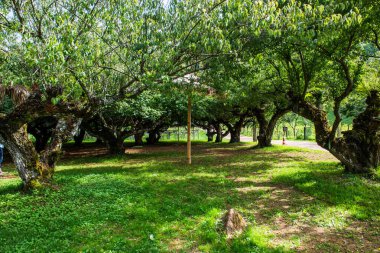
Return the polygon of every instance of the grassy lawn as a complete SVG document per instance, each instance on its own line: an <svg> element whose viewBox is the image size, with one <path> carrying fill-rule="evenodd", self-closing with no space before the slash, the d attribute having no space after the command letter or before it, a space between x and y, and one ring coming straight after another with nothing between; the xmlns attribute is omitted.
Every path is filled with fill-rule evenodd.
<svg viewBox="0 0 380 253"><path fill-rule="evenodd" d="M301 252L376 252L380 247L380 179L365 179L343 173L337 161L326 152L310 151L278 146L261 150L251 148L252 144L211 144L199 143L194 145L193 166L186 165L184 144L167 143L159 146L136 149L130 148L125 156L113 157L103 155L92 157L85 152L81 153L81 157L72 157L63 159L57 169L55 180L58 190L46 190L29 194L19 193L20 179L9 177L0 179L0 252ZM220 230L220 218L229 205L243 214L249 225L244 233L229 241ZM4 170L13 176L13 170L8 166Z"/></svg>

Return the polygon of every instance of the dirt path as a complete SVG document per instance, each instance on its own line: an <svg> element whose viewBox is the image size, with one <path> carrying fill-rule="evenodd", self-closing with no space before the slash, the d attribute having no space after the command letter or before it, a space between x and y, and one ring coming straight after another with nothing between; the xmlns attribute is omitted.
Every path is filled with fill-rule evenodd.
<svg viewBox="0 0 380 253"><path fill-rule="evenodd" d="M286 140L285 145L288 146L294 147L305 148L315 150L326 151L326 150L319 146L316 142L308 141L302 141ZM252 137L246 136L242 136L240 137L242 142L252 142ZM272 144L277 145L282 145L282 140L272 140ZM227 136L226 139L229 139L230 137L231 136Z"/></svg>
<svg viewBox="0 0 380 253"><path fill-rule="evenodd" d="M318 145L316 142L306 141L300 141L286 140L285 143L286 146L291 146L303 148L306 148L314 150L326 151L326 152L328 151ZM282 145L282 140L273 140L272 143L276 145Z"/></svg>

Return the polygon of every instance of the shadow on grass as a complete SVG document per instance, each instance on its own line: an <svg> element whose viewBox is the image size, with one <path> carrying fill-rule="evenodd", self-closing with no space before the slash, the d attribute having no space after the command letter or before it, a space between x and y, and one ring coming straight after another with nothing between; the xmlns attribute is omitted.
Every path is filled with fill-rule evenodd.
<svg viewBox="0 0 380 253"><path fill-rule="evenodd" d="M229 198L233 199L232 193L235 186L233 182L223 176L208 177L201 175L190 175L185 169L181 175L179 169L172 173L160 171L163 165L151 166L147 169L143 167L126 167L113 165L93 168L76 168L58 171L56 175L56 182L62 186L59 192L48 190L29 196L14 196L6 191L1 193L6 198L0 199L1 212L0 217L4 222L0 223L2 250L26 252L32 247L46 253L53 248L58 251L69 248L73 251L101 251L158 252L173 251L170 247L172 239L196 241L198 245L188 244L181 245L182 250L188 251L196 247L215 252L279 252L279 250L269 248L255 243L255 237L248 232L235 239L230 246L225 236L216 231L215 223L224 209ZM49 233L49 241L41 235ZM9 206L7 201L13 200Z"/></svg>
<svg viewBox="0 0 380 253"><path fill-rule="evenodd" d="M326 203L331 206L340 207L349 211L352 217L359 219L371 219L376 217L380 217L380 200L378 196L380 196L380 189L378 181L369 180L365 178L355 175L345 174L342 169L334 163L321 163L309 164L303 163L299 166L300 168L290 172L278 175L273 178L273 182L278 182L293 186L297 189Z"/></svg>
<svg viewBox="0 0 380 253"><path fill-rule="evenodd" d="M197 251L208 252L285 252L284 248L271 247L268 239L260 232L251 227L244 234L230 242L216 228L219 219L228 204L243 212L248 221L255 221L255 217L250 209L260 209L274 216L275 209L271 207L265 210L258 206L258 201L266 198L272 188L282 190L279 184L292 186L333 206L341 206L350 210L350 203L356 205L360 214L372 212L376 213L375 206L379 206L379 201L368 196L373 190L378 197L379 189L360 179L346 178L334 162L326 163L310 163L302 154L290 156L283 150L248 150L246 145L238 145L234 147L223 145L211 150L209 145L200 145L194 156L195 165L187 166L183 152L173 151L166 153L157 152L130 154L123 156L100 156L92 158L77 158L62 162L55 176L55 180L61 187L59 191L45 190L29 196L23 196L14 191L15 181L0 188L0 243L4 252L30 252L31 247L40 252L48 252L52 249L63 251L69 249L74 252L82 251L149 252ZM285 209L287 205L296 203L291 210L302 208L300 202L304 201L302 194L297 195L298 202L292 202L294 196L284 190L283 194L273 194L271 201L280 203L280 208ZM258 183L253 180L262 176L266 181ZM312 199L307 205L315 204Z"/></svg>

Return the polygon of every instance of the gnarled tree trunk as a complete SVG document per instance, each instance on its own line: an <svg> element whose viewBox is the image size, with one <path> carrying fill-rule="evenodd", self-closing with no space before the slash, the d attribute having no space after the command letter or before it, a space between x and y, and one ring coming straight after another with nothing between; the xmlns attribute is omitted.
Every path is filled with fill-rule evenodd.
<svg viewBox="0 0 380 253"><path fill-rule="evenodd" d="M242 127L243 128L247 114L247 113L240 115L238 121L237 121L233 124L228 122L224 122L224 123L228 129L228 130L230 134L230 142L228 143L239 143L240 141L240 136Z"/></svg>
<svg viewBox="0 0 380 253"><path fill-rule="evenodd" d="M241 128L237 128L235 129L231 128L230 131L230 142L228 143L239 143L240 141Z"/></svg>
<svg viewBox="0 0 380 253"><path fill-rule="evenodd" d="M77 132L82 119L78 119L73 116L68 116L59 119L57 124L52 134L51 140L47 147L40 154L41 161L48 167L52 170L55 168L56 163L60 157L62 153L62 145Z"/></svg>
<svg viewBox="0 0 380 253"><path fill-rule="evenodd" d="M103 122L97 117L89 121L84 122L82 125L87 132L92 136L96 137L97 139L102 141L106 145L109 154L116 155L124 154L125 152L124 144L124 140L129 136L126 131L117 131L103 124Z"/></svg>
<svg viewBox="0 0 380 253"><path fill-rule="evenodd" d="M220 143L222 142L224 137L226 137L229 133L229 131L228 130L224 132L223 133L223 128L221 127L221 123L220 125L219 123L215 125L216 132L216 136L215 143Z"/></svg>
<svg viewBox="0 0 380 253"><path fill-rule="evenodd" d="M258 147L262 148L271 146L271 142L276 124L279 119L288 112L291 110L289 109L277 109L269 121L266 119L264 110L260 109L256 109L258 110L255 110L255 115L259 124L259 134L257 138L258 140Z"/></svg>
<svg viewBox="0 0 380 253"><path fill-rule="evenodd" d="M27 126L25 125L19 129L15 130L10 128L0 130L0 142L4 143L10 154L15 164L19 175L22 180L24 185L24 189L37 188L42 185L50 183L53 172L52 168L49 168L45 163L41 162L38 154L35 149L30 139L29 141L27 130Z"/></svg>
<svg viewBox="0 0 380 253"><path fill-rule="evenodd" d="M154 144L158 143L161 137L161 133L167 130L168 128L169 127L165 124L159 124L153 129L149 131L148 130L149 135L147 139L146 137L147 144L151 145ZM170 138L170 132L169 134L169 140Z"/></svg>
<svg viewBox="0 0 380 253"><path fill-rule="evenodd" d="M125 154L125 150L124 143L125 138L119 136L118 138L113 138L105 140L101 138L106 145L109 154L114 155L120 155Z"/></svg>
<svg viewBox="0 0 380 253"><path fill-rule="evenodd" d="M353 173L372 174L376 168L380 165L380 96L378 91L373 91L366 99L367 106L366 110L360 114L354 121L352 130L343 132L343 137L336 139L335 134L331 134L331 130L328 124L326 113L320 109L307 102L303 101L299 102L293 111L298 113L302 116L313 121L316 132L316 140L319 145L328 150L338 159L341 161L347 171Z"/></svg>

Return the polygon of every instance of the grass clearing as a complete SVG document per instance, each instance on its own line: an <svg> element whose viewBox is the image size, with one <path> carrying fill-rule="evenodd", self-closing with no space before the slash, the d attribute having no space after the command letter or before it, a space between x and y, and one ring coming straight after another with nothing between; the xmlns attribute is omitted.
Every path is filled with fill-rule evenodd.
<svg viewBox="0 0 380 253"><path fill-rule="evenodd" d="M264 149L252 149L250 144L212 144L198 143L194 144L193 166L186 165L184 144L165 143L159 146L129 149L127 155L113 157L97 152L98 157L91 157L90 152L64 159L58 167L55 178L60 190L45 190L29 195L18 192L20 181L17 177L0 179L0 252L243 252L369 252L379 250L380 243L380 181L344 174L337 161L325 152L300 150L295 148L277 146ZM228 205L240 211L249 223L248 229L236 239L229 240L219 231L220 218ZM5 171L13 174L10 167L6 167Z"/></svg>

